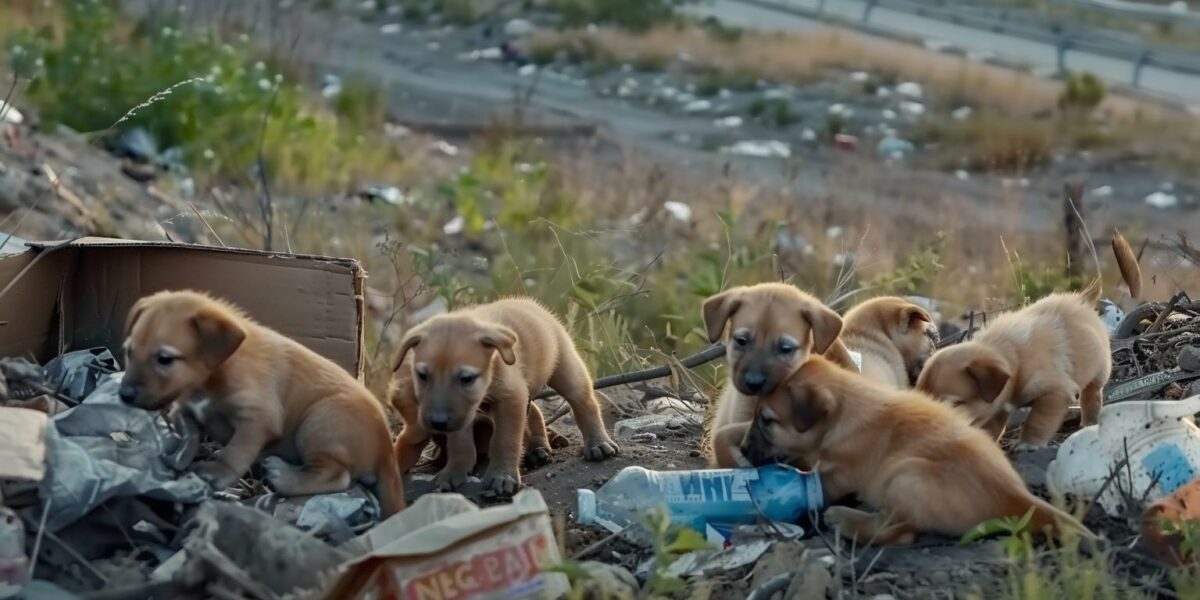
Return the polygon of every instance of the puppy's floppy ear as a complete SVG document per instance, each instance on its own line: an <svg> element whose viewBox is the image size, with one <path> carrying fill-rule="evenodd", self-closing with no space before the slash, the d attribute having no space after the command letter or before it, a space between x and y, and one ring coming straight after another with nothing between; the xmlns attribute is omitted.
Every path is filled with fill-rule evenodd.
<svg viewBox="0 0 1200 600"><path fill-rule="evenodd" d="M742 303L740 288L734 288L710 297L702 305L703 317L710 343L714 343L720 340L723 332L728 321L740 307Z"/></svg>
<svg viewBox="0 0 1200 600"><path fill-rule="evenodd" d="M221 311L207 308L198 311L190 320L199 340L198 346L200 357L209 368L215 368L229 358L241 345L245 339L246 333L242 326Z"/></svg>
<svg viewBox="0 0 1200 600"><path fill-rule="evenodd" d="M803 309L803 316L808 322L812 331L813 345L813 352L821 354L830 348L838 338L843 326L843 322L841 318L836 312L821 303L820 305L810 306Z"/></svg>
<svg viewBox="0 0 1200 600"><path fill-rule="evenodd" d="M480 343L487 347L495 349L500 355L505 364L512 365L516 362L514 347L517 342L517 335L513 330L501 325L487 325L479 335L478 339Z"/></svg>
<svg viewBox="0 0 1200 600"><path fill-rule="evenodd" d="M423 338L419 329L411 329L405 336L401 342L399 351L395 359L393 370L394 372L399 370L406 356L412 348L418 345Z"/></svg>
<svg viewBox="0 0 1200 600"><path fill-rule="evenodd" d="M998 359L984 356L973 360L968 365L966 369L967 374L975 381L982 398L989 403L994 402L1002 393L1011 378L1009 371Z"/></svg>
<svg viewBox="0 0 1200 600"><path fill-rule="evenodd" d="M834 407L834 397L828 389L821 385L801 381L789 384L788 391L792 405L792 425L796 431L802 433L807 431L827 418Z"/></svg>
<svg viewBox="0 0 1200 600"><path fill-rule="evenodd" d="M932 324L934 319L922 308L918 306L909 304L902 307L900 311L898 322L906 332L914 327L919 326L921 322Z"/></svg>
<svg viewBox="0 0 1200 600"><path fill-rule="evenodd" d="M129 337L134 326L149 304L149 297L143 297L134 303L129 312L127 318L124 333L125 338Z"/></svg>

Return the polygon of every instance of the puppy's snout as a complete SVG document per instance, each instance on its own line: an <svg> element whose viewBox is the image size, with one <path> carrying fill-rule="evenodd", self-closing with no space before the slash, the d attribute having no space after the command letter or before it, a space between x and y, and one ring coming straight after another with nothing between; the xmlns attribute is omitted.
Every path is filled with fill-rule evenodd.
<svg viewBox="0 0 1200 600"><path fill-rule="evenodd" d="M448 412L432 412L426 417L427 424L429 429L436 432L448 432L450 428L450 416Z"/></svg>
<svg viewBox="0 0 1200 600"><path fill-rule="evenodd" d="M120 400L126 404L131 404L135 403L138 397L138 393L137 388L129 384L122 384L119 388L118 393Z"/></svg>
<svg viewBox="0 0 1200 600"><path fill-rule="evenodd" d="M767 376L764 372L758 371L747 371L743 377L743 383L746 392L753 394L761 393L766 386L767 380Z"/></svg>

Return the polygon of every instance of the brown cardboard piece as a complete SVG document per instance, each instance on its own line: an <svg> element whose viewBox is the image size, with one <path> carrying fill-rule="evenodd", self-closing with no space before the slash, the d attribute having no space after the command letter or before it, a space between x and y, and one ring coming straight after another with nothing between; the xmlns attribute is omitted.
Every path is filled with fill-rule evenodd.
<svg viewBox="0 0 1200 600"><path fill-rule="evenodd" d="M190 289L208 292L238 305L257 321L296 340L360 377L363 367L364 271L354 259L274 253L232 248L90 237L66 242L29 242L27 252L0 256L0 356L23 356L42 363L67 350L106 346L119 358L126 316L133 303L142 296L166 289Z"/></svg>
<svg viewBox="0 0 1200 600"><path fill-rule="evenodd" d="M544 570L562 562L547 506L537 490L526 489L513 496L512 503L481 509L459 494L427 494L420 497L413 505L339 548L356 557L340 567L330 588L311 597L324 599L469 600L509 600L562 597L569 589L565 575Z"/></svg>

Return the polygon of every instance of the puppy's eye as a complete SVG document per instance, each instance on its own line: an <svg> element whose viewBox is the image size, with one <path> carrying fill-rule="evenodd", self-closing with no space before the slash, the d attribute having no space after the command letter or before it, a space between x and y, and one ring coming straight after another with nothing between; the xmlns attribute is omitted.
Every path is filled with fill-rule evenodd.
<svg viewBox="0 0 1200 600"><path fill-rule="evenodd" d="M733 340L736 346L741 347L746 347L749 343L749 337L743 334L733 336Z"/></svg>
<svg viewBox="0 0 1200 600"><path fill-rule="evenodd" d="M468 386L472 384L476 381L478 375L474 374L469 375L461 375L459 379L460 379L460 383L464 386Z"/></svg>
<svg viewBox="0 0 1200 600"><path fill-rule="evenodd" d="M416 374L419 380L423 382L429 382L429 373L422 371L418 371Z"/></svg>
<svg viewBox="0 0 1200 600"><path fill-rule="evenodd" d="M789 342L783 342L778 345L777 349L780 354L785 355L790 355L796 352L797 347Z"/></svg>
<svg viewBox="0 0 1200 600"><path fill-rule="evenodd" d="M177 357L172 355L164 354L158 354L156 357L156 361L159 366L167 367L172 365L176 361Z"/></svg>

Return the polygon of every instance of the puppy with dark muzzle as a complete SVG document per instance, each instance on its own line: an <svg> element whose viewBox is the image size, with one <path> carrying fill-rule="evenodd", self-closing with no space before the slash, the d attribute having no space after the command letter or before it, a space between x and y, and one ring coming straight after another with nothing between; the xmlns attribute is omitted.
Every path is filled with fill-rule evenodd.
<svg viewBox="0 0 1200 600"><path fill-rule="evenodd" d="M291 339L256 322L228 303L194 291L167 291L143 298L134 304L128 316L124 348L126 369L119 391L122 402L148 410L161 410L180 400L204 397L211 402L205 418L209 435L225 444L214 460L198 464L194 469L217 489L224 489L247 473L261 454L269 454L262 462L270 487L285 497L345 491L354 479L376 483L385 516L405 508L401 478L391 448L391 439L382 405L357 379L331 361Z"/></svg>
<svg viewBox="0 0 1200 600"><path fill-rule="evenodd" d="M959 538L983 521L1005 517L1020 518L1028 513L1032 530L1070 531L1092 538L1092 534L1076 519L1031 493L1003 452L989 437L951 408L917 391L894 389L837 366L819 356L811 358L772 393L761 397L746 451L757 460L778 459L798 467L816 469L831 503L854 495L877 511L869 512L838 505L825 509L824 519L844 536L863 544L900 545L912 543L918 533L929 532Z"/></svg>
<svg viewBox="0 0 1200 600"><path fill-rule="evenodd" d="M556 317L534 300L512 298L436 316L409 331L402 341L389 396L405 423L395 448L402 473L413 467L433 434L446 436L447 462L435 479L440 489L454 489L462 485L477 465L475 418L480 410L487 414L494 425L489 444L487 468L483 475L485 488L500 495L512 495L520 485L519 465L523 441L529 440L531 452L548 452L547 432L540 412L530 399L547 384L564 397L584 438L584 458L599 461L619 453L619 446L608 436L592 388L592 379L569 334Z"/></svg>
<svg viewBox="0 0 1200 600"><path fill-rule="evenodd" d="M842 328L842 319L832 310L815 298L788 284L764 283L751 286L735 287L707 299L702 308L709 341L720 341L728 323L729 335L726 358L730 376L718 401L713 428L711 463L720 468L751 466L739 449L754 416L756 396L769 393L814 354L825 354L846 368L854 368L854 363L838 338Z"/></svg>

